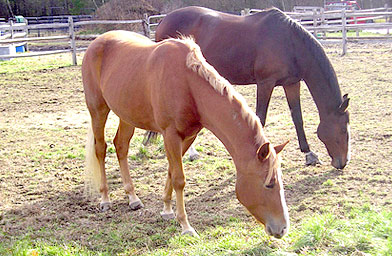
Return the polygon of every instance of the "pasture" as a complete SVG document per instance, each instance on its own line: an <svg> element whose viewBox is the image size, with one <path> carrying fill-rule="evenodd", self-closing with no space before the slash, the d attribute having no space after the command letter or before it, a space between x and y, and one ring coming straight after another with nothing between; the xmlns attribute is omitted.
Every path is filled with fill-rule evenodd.
<svg viewBox="0 0 392 256"><path fill-rule="evenodd" d="M146 148L142 144L144 131L137 130L131 142L129 161L137 193L145 205L143 209L134 212L129 210L112 141L116 132L118 119L111 114L106 130L108 147L106 162L112 209L107 212L99 212L98 196L91 197L84 193L84 149L89 116L85 106L80 66L70 66L71 55L58 55L0 62L0 255L367 255L392 255L392 249L392 72L392 44L388 43L373 44L349 44L348 55L340 57L340 45L327 45L326 50L338 76L342 93L349 93L352 160L344 170L337 170L332 167L325 148L315 133L319 120L317 110L304 83L301 92L305 131L311 148L324 163L319 166L304 167L304 157L299 150L294 127L282 88L276 88L272 97L265 129L266 136L275 145L291 140L282 153L282 171L291 224L289 234L281 240L267 237L262 226L257 224L235 197L235 169L231 158L221 143L205 128L196 141L201 158L193 162L183 159L186 177L185 200L190 222L199 234L200 238L180 236L181 228L175 220L169 222L162 220L159 214L163 205L161 198L168 168L161 139ZM244 97L254 110L256 86L235 86Z"/></svg>

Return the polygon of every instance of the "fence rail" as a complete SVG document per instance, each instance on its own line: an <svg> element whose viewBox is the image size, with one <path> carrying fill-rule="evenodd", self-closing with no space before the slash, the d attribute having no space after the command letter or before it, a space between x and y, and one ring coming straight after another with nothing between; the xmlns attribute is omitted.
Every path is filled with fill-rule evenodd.
<svg viewBox="0 0 392 256"><path fill-rule="evenodd" d="M72 17L68 17L68 23L39 24L30 25L26 24L19 24L17 27L18 30L43 29L49 29L68 28L68 35L55 36L23 38L18 38L4 39L0 40L0 45L11 44L25 42L52 41L69 41L70 47L69 49L38 52L29 52L17 54L13 54L5 55L0 56L0 60L8 59L13 58L19 58L37 56L72 52L72 61L73 65L77 65L76 53L84 50L87 48L76 48L76 40L91 40L97 37L97 35L77 36L75 34L75 27L78 27L86 25L118 24L143 24L144 20L95 20L74 22ZM15 26L5 25L1 25L0 30L7 31L12 31L17 28Z"/></svg>
<svg viewBox="0 0 392 256"><path fill-rule="evenodd" d="M350 10L346 10L324 11L324 9L319 7L304 7L302 8L295 8L295 11L286 13L301 24L317 38L321 40L325 40L340 39L342 43L342 55L347 54L347 42L353 40L379 40L392 39L389 32L392 27L392 9L386 8L380 8L354 11ZM373 30L376 29L386 29L386 36L362 37L359 36L359 30ZM325 32L339 32L342 31L342 37L329 37L325 36ZM241 13L244 15L248 15L254 13L260 12L263 10L255 9L246 9ZM356 37L347 37L347 31L356 31ZM385 22L379 23L374 21L385 20Z"/></svg>
<svg viewBox="0 0 392 256"><path fill-rule="evenodd" d="M369 40L374 39L383 40L392 38L389 34L389 31L392 27L392 13L390 9L382 8L367 10L354 12L345 10L324 12L313 9L313 12L291 12L287 14L298 21L308 30L321 40L342 40L342 54L347 53L347 42L353 40ZM3 59L27 57L54 54L68 52L72 52L72 63L76 66L76 53L85 50L85 48L77 48L76 44L76 40L93 40L98 35L75 35L75 28L87 25L118 24L142 24L145 35L151 38L154 34L160 20L167 15L157 15L149 16L145 15L144 19L134 20L80 20L76 22L72 16L66 16L69 22L63 23L27 24L28 23L14 24L0 24L0 31L5 31L10 32L11 37L0 37L0 46L7 44L12 44L26 42L51 41L69 41L70 48L63 50L57 50L41 52L14 54L0 56L0 60ZM37 29L68 29L68 35L26 38L28 30ZM388 35L384 36L370 37L369 36L363 37L355 36L347 37L347 31L352 30L381 29L379 28L388 30ZM324 33L333 31L342 31L342 37L327 37ZM262 10L250 9L241 11L242 15L248 15ZM362 23L366 20L385 19L385 23ZM25 38L16 38L20 36Z"/></svg>
<svg viewBox="0 0 392 256"><path fill-rule="evenodd" d="M29 24L33 24L52 23L68 23L68 18L71 16L69 15L65 15L61 16L51 16L31 17L24 17L28 22ZM93 16L91 15L72 15L71 17L73 18L74 22L84 21L93 19Z"/></svg>

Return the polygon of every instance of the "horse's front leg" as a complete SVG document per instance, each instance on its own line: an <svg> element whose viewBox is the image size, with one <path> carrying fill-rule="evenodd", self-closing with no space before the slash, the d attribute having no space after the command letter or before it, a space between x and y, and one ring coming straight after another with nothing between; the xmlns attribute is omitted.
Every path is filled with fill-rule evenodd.
<svg viewBox="0 0 392 256"><path fill-rule="evenodd" d="M270 79L265 79L267 80L262 80L257 82L257 88L256 109L256 114L260 119L261 122L263 126L265 126L268 108L273 89L275 85L275 81L274 81Z"/></svg>
<svg viewBox="0 0 392 256"><path fill-rule="evenodd" d="M170 171L169 170L167 178L163 195L163 199L164 205L163 210L161 213L162 218L166 220L173 219L175 218L175 215L172 209L172 204L171 204L173 188ZM182 156L184 156L185 152L190 151L192 147L192 143L193 143L196 137L195 135L193 138L190 138L182 142Z"/></svg>
<svg viewBox="0 0 392 256"><path fill-rule="evenodd" d="M164 132L164 141L166 153L169 163L168 177L167 179L163 197L164 203L164 208L161 214L163 218L170 218L174 217L171 204L171 197L173 189L175 190L176 194L176 212L177 218L182 228L182 234L188 234L198 236L195 230L190 226L185 208L184 197L185 178L183 170L182 161L182 157L183 155L194 140L189 140L183 141L175 129Z"/></svg>
<svg viewBox="0 0 392 256"><path fill-rule="evenodd" d="M288 103L291 113L292 119L294 123L298 139L301 152L305 153L306 161L306 165L312 165L321 164L320 160L319 160L317 155L311 151L306 138L303 126L303 121L300 100L300 82L298 82L284 87L284 89Z"/></svg>

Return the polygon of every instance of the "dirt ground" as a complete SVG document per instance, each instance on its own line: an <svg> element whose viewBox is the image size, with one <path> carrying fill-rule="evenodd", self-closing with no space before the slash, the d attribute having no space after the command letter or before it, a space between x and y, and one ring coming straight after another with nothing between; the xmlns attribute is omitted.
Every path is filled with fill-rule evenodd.
<svg viewBox="0 0 392 256"><path fill-rule="evenodd" d="M34 239L53 241L71 241L95 250L100 250L110 242L105 237L118 230L128 240L135 241L135 248L156 247L162 246L163 239L154 240L142 238L157 233L168 237L179 233L179 226L174 222L168 224L160 219L159 215L162 205L161 199L166 173L167 163L160 143L152 145L146 150L140 146L144 131L137 131L130 148L131 173L137 188L137 192L146 207L136 212L129 211L122 187L112 141L118 120L112 115L107 126L109 150L107 158L107 168L111 198L113 203L112 210L104 213L98 211L98 196L89 196L84 193L84 148L88 118L83 95L80 66L56 69L0 74L0 240L14 241L28 234ZM294 127L282 88L275 88L267 119L266 135L274 145L290 139L291 141L283 153L283 176L292 225L296 225L304 217L317 212L331 211L337 214L343 214L347 208L368 203L376 207L386 207L392 209L392 171L391 167L392 143L392 44L350 44L348 56L341 57L339 46L325 46L337 74L342 93L348 93L350 98L350 113L352 160L346 168L340 171L333 168L324 146L317 138L316 131L319 120L317 110L305 85L302 86L302 101L305 129L311 149L318 154L324 164L314 167L304 167L305 157L299 150ZM209 131L204 130L196 141L202 158L194 162L184 160L187 178L186 195L186 205L190 221L198 231L222 224L230 216L241 219L251 218L237 200L234 193L235 171L231 159L224 147ZM236 86L246 99L254 110L256 86ZM99 245L96 241L105 241L106 245Z"/></svg>

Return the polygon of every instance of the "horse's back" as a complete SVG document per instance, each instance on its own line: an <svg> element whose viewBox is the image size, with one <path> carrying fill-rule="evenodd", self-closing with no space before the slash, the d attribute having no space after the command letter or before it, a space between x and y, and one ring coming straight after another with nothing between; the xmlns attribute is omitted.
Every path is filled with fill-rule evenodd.
<svg viewBox="0 0 392 256"><path fill-rule="evenodd" d="M94 105L105 104L123 120L137 127L144 129L159 131L164 121L157 113L161 112L172 113L171 105L177 105L178 109L187 107L185 102L178 99L186 97L186 92L187 77L192 71L186 68L186 57L191 48L180 40L166 40L157 44L142 36L128 32L108 32L98 38L91 44L86 52L83 63L82 72L87 104ZM99 99L99 103L93 103Z"/></svg>
<svg viewBox="0 0 392 256"><path fill-rule="evenodd" d="M235 20L242 17L236 16L212 10L207 8L195 6L190 6L175 10L167 15L160 23L156 30L156 41L160 41L169 38L174 38L178 37L182 35L192 35L196 37L199 32L200 27L201 28L210 30L216 25L223 19L227 21Z"/></svg>
<svg viewBox="0 0 392 256"><path fill-rule="evenodd" d="M115 72L112 70L117 70L121 69L119 62L132 60L137 51L143 49L147 49L154 44L152 41L145 37L136 33L124 31L110 31L100 36L91 43L88 48L83 59L82 70L82 75L88 75L88 73L93 73L96 78L100 80L95 82L100 84L104 81L104 77L108 73ZM123 55L132 54L125 58L121 58ZM124 70L126 67L122 67Z"/></svg>
<svg viewBox="0 0 392 256"><path fill-rule="evenodd" d="M216 68L218 72L232 83L237 84L246 84L255 83L258 79L272 75L279 77L286 77L292 72L287 69L291 69L292 55L295 54L290 44L292 39L290 31L292 29L285 20L287 16L276 9L271 9L249 16L241 16L223 13L205 8L197 7L187 7L175 11L166 16L157 28L156 39L158 41L168 37L176 37L180 34L193 36L195 40L200 46L208 62Z"/></svg>

